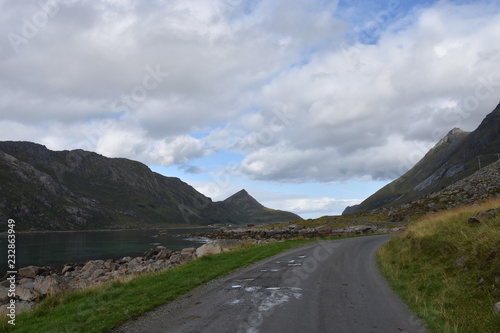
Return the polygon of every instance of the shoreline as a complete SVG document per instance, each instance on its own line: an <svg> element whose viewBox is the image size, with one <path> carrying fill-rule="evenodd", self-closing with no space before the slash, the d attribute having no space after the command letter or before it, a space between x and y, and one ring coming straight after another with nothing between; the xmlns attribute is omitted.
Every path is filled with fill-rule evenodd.
<svg viewBox="0 0 500 333"><path fill-rule="evenodd" d="M133 228L128 228L106 229L91 229L85 230L87 229L71 230L24 230L16 231L19 235L20 233L25 234L34 234L38 233L42 234L49 233L60 233L83 232L102 232L125 231L161 231L165 230L186 229L209 229L218 230L215 228L204 226L181 226L179 227L155 227ZM8 235L7 231L0 232L0 236Z"/></svg>

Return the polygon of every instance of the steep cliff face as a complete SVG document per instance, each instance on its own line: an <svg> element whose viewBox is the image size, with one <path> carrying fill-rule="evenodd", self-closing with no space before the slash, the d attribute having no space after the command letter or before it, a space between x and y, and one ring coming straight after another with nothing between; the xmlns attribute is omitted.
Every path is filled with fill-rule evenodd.
<svg viewBox="0 0 500 333"><path fill-rule="evenodd" d="M496 161L500 152L500 104L485 118L477 129L469 133L456 128L452 130L431 149L415 166L402 176L381 189L361 203L355 211L362 212L386 206L398 205L417 200L431 193L437 192L458 181L471 175L479 169Z"/></svg>
<svg viewBox="0 0 500 333"><path fill-rule="evenodd" d="M8 218L15 218L20 229L55 230L115 228L134 227L163 227L171 225L223 223L229 221L233 223L247 223L250 217L235 213L238 209L227 210L224 204L214 202L177 178L163 176L153 172L145 165L139 162L121 158L108 158L98 154L81 150L65 151L49 151L45 146L28 142L0 142L0 223L6 223ZM291 217L290 213L283 212L283 214L264 213L265 217L285 221L300 219Z"/></svg>

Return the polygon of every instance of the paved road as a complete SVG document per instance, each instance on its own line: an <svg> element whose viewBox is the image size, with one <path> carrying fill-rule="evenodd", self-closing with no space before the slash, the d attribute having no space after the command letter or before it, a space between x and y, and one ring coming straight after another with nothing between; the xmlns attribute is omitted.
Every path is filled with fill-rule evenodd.
<svg viewBox="0 0 500 333"><path fill-rule="evenodd" d="M349 333L382 332L386 333L415 332L422 333L426 331L398 297L394 294L376 267L375 256L377 249L389 239L391 235L382 235L347 239L310 244L300 248L294 249L257 263L193 291L181 299L165 305L113 331L117 333L134 332L206 332L215 333L228 332L257 333L330 332Z"/></svg>

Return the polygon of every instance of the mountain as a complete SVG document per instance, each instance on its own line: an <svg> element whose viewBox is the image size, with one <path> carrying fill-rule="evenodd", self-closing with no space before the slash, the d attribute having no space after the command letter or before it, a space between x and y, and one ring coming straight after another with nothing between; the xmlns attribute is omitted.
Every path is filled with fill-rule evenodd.
<svg viewBox="0 0 500 333"><path fill-rule="evenodd" d="M356 211L356 209L360 206L358 205L355 205L351 206L347 206L344 210L341 215L347 215L352 213Z"/></svg>
<svg viewBox="0 0 500 333"><path fill-rule="evenodd" d="M387 207L381 207L365 213L369 216L375 216L379 219L381 215L387 220L395 222L402 221L414 221L426 214L433 212L437 212L458 207L470 206L474 204L478 204L493 198L500 198L500 159L482 168L471 175L456 182L437 192L432 193L409 203Z"/></svg>
<svg viewBox="0 0 500 333"><path fill-rule="evenodd" d="M286 222L300 220L299 216L292 213L272 210L261 205L246 192L240 192L222 202L214 202L178 178L164 176L151 171L147 166L139 162L121 158L108 158L96 153L81 150L63 151L52 151L41 145L29 142L9 142L0 142L0 223L6 225L6 221L11 218L17 221L16 227L20 230L67 230L145 227L162 227L186 225L205 225L219 223L239 224L243 223ZM233 196L238 200L230 200Z"/></svg>
<svg viewBox="0 0 500 333"><path fill-rule="evenodd" d="M297 221L297 215L288 212L266 208L255 199L249 195L247 191L243 189L225 200L219 203L220 207L226 212L230 212L231 216L234 216L237 221L248 223L266 223L267 221L277 219L285 219L291 221Z"/></svg>
<svg viewBox="0 0 500 333"><path fill-rule="evenodd" d="M383 207L391 207L411 202L422 198L432 193L437 192L454 183L473 174L480 169L498 160L500 151L500 103L482 122L477 129L469 133L456 128L452 130L442 139L412 168L399 178L387 185L365 200L356 208L355 212L363 212Z"/></svg>

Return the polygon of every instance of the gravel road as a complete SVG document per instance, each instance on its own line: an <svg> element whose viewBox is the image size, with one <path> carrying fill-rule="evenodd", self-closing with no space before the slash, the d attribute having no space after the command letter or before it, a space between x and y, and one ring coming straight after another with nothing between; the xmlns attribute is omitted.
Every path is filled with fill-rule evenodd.
<svg viewBox="0 0 500 333"><path fill-rule="evenodd" d="M339 332L354 333L377 332L392 333L409 332L422 333L427 331L401 300L390 288L377 269L375 258L376 250L389 239L392 235L381 235L312 243L283 253L259 262L194 290L180 299L160 307L151 312L112 331L116 333L135 332L208 332L212 333L231 332L253 333L298 332Z"/></svg>

